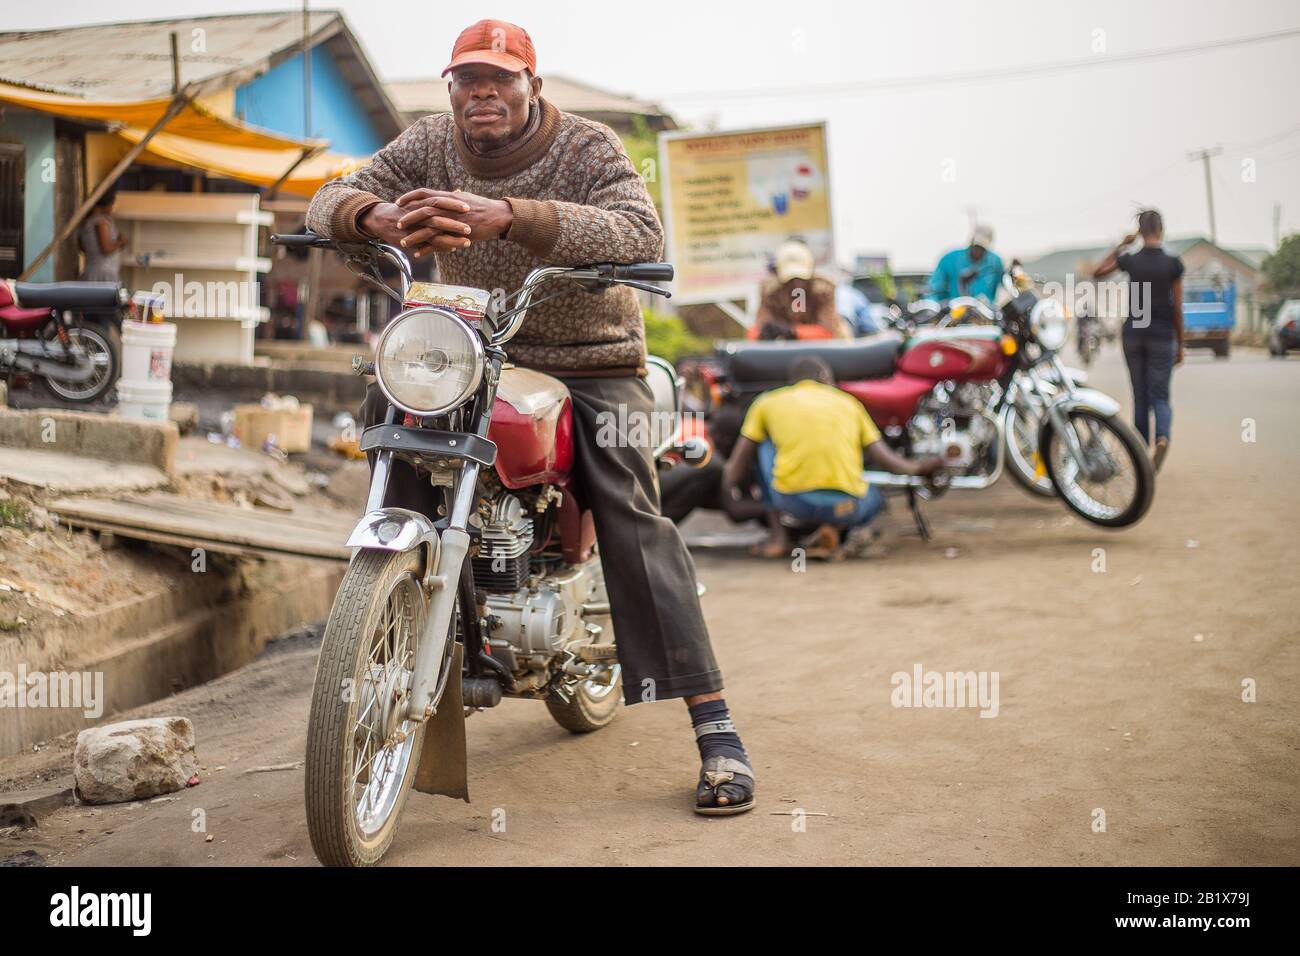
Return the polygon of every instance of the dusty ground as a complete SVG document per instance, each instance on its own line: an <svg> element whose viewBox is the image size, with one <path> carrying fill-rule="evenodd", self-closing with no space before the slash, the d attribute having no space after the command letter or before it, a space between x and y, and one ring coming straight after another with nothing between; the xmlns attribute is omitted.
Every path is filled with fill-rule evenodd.
<svg viewBox="0 0 1300 956"><path fill-rule="evenodd" d="M955 493L931 508L937 540L921 544L899 506L885 518L884 556L793 572L787 564L758 563L739 552L698 552L707 615L730 686L727 695L759 773L759 809L738 819L702 819L690 814L695 754L681 704L637 705L599 734L575 739L559 729L539 704L511 701L468 722L472 805L414 794L389 861L393 864L486 863L1172 864L1300 864L1299 602L1295 585L1296 504L1290 493L1300 462L1294 414L1300 394L1300 365L1242 349L1226 364L1197 353L1175 379L1175 442L1150 516L1133 530L1105 534L1070 518L1059 504L1033 501L1007 480L985 493ZM0 836L0 858L33 848L54 864L311 864L298 770L257 773L248 769L301 760L314 651L310 638L294 638L246 669L142 711L186 714L196 726L204 783L164 803L57 811L33 831ZM1001 679L998 717L980 720L975 710L894 708L890 676L920 664L927 670L996 671ZM69 740L0 764L0 791L66 779ZM1094 380L1113 394L1127 395L1114 347L1104 353ZM204 809L211 842L191 828L195 809ZM1242 442L1242 419L1254 419L1258 441ZM1246 678L1257 686L1257 703L1241 700ZM1096 548L1105 548L1106 573L1093 573ZM505 812L505 832L490 825L496 808ZM1098 810L1104 811L1106 833L1093 832ZM790 812L807 811L803 833Z"/></svg>

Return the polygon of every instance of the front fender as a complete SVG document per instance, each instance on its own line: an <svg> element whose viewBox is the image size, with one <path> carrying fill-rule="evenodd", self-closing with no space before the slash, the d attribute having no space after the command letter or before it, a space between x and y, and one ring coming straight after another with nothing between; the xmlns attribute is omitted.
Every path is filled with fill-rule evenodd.
<svg viewBox="0 0 1300 956"><path fill-rule="evenodd" d="M409 509L391 507L369 512L363 516L353 530L346 543L346 547L404 552L421 544L428 548L426 568L436 567L436 560L440 544L439 535L432 522L423 514Z"/></svg>
<svg viewBox="0 0 1300 956"><path fill-rule="evenodd" d="M1079 408L1091 411L1104 416L1109 417L1119 414L1121 410L1121 406L1119 402L1110 396L1096 389L1084 388L1076 388L1072 396L1062 396L1052 404L1067 413Z"/></svg>
<svg viewBox="0 0 1300 956"><path fill-rule="evenodd" d="M1051 403L1050 409L1058 409L1067 417L1074 411L1080 409L1090 411L1107 418L1115 417L1120 413L1121 407L1118 401L1098 390L1085 388L1076 388L1073 395L1061 395ZM1043 413L1038 436L1038 446L1040 451L1046 447L1048 437L1053 427L1053 414Z"/></svg>

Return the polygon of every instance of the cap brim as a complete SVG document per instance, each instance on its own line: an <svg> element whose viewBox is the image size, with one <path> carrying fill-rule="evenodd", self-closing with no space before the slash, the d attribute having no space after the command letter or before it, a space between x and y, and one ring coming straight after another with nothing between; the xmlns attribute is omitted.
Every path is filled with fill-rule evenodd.
<svg viewBox="0 0 1300 956"><path fill-rule="evenodd" d="M810 269L801 265L797 266L778 267L776 273L778 280L783 283L795 279L811 280L815 272L815 266Z"/></svg>
<svg viewBox="0 0 1300 956"><path fill-rule="evenodd" d="M468 52L456 58L446 66L440 75L444 77L454 68L469 64L483 64L500 67L514 73L528 69L527 63L521 59L508 53L486 50Z"/></svg>

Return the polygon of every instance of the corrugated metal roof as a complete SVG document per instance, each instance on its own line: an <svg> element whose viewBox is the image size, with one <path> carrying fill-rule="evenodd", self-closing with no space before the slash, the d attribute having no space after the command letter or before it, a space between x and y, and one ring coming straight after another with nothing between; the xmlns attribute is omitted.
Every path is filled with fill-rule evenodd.
<svg viewBox="0 0 1300 956"><path fill-rule="evenodd" d="M220 77L249 71L250 77L267 69L281 52L294 53L302 39L302 12L279 12L113 23L49 30L0 33L0 80L45 90L103 100L131 100L169 95L173 86L169 33L178 32L182 84L209 81L220 88ZM343 24L340 15L331 9L311 11L308 24L317 43ZM243 82L246 77L237 75L231 82Z"/></svg>
<svg viewBox="0 0 1300 956"><path fill-rule="evenodd" d="M561 110L579 114L633 114L651 117L668 117L661 107L650 102L614 93L565 77L546 74L543 78L543 96ZM397 108L409 117L451 111L446 78L433 78L395 81L386 84L387 92Z"/></svg>

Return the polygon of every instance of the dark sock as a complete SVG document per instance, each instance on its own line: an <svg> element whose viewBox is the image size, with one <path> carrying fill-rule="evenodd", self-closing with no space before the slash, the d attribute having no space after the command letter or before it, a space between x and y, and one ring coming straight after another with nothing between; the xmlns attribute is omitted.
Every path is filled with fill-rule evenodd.
<svg viewBox="0 0 1300 956"><path fill-rule="evenodd" d="M725 700L720 699L700 703L689 707L692 725L698 731L702 725L721 725L730 729L712 732L697 736L697 743L702 760L717 756L725 756L744 761L748 766L749 760L739 736L731 725L731 719Z"/></svg>

